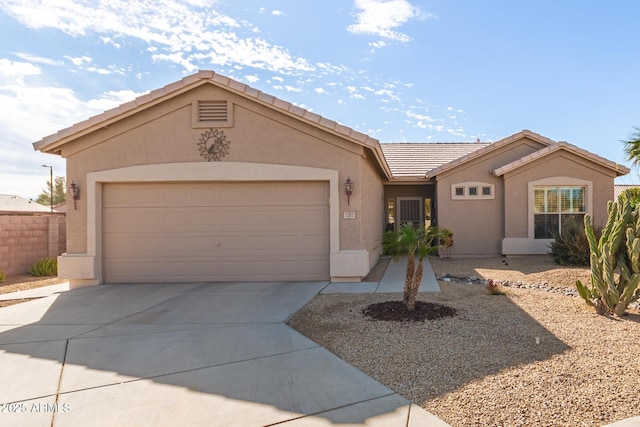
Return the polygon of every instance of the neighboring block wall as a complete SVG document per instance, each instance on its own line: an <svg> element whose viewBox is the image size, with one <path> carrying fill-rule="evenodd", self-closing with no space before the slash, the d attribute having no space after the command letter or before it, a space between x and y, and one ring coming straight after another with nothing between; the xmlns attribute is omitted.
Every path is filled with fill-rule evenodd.
<svg viewBox="0 0 640 427"><path fill-rule="evenodd" d="M0 215L0 269L9 276L23 274L29 271L34 262L44 257L56 257L66 251L66 222L64 217L58 216L44 216Z"/></svg>

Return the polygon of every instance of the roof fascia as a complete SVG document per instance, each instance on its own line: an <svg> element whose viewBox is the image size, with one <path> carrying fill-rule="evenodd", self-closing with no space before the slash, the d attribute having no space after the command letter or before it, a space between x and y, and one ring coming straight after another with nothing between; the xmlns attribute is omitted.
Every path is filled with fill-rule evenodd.
<svg viewBox="0 0 640 427"><path fill-rule="evenodd" d="M481 148L469 154L433 169L426 173L426 178L432 178L437 175L481 157L509 144L520 140L525 137L547 146L554 144L554 141L541 135L526 129L499 140L487 146Z"/></svg>
<svg viewBox="0 0 640 427"><path fill-rule="evenodd" d="M60 147L69 142L124 119L139 112L205 84L212 84L223 89L270 108L356 144L372 150L377 161L388 179L392 176L378 140L365 134L275 97L264 93L247 85L209 70L202 70L197 73L141 96L134 100L109 110L66 128L54 134L47 136L33 144L34 149L53 154L60 154Z"/></svg>
<svg viewBox="0 0 640 427"><path fill-rule="evenodd" d="M493 171L494 176L500 176L536 161L560 150L568 152L584 159L590 162L597 164L615 172L617 176L622 176L629 173L630 169L625 166L609 160L598 155L563 141L552 145L502 166Z"/></svg>
<svg viewBox="0 0 640 427"><path fill-rule="evenodd" d="M207 83L207 80L201 79L185 85L171 89L174 83L141 96L133 100L77 123L54 134L45 137L41 140L33 143L34 149L47 153L58 154L61 152L56 149L67 143L96 131L96 130L110 126L115 123L182 94Z"/></svg>

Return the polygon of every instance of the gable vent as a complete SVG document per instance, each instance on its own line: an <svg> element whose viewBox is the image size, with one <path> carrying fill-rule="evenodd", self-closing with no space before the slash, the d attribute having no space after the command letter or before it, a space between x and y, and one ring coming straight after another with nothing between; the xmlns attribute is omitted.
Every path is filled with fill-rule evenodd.
<svg viewBox="0 0 640 427"><path fill-rule="evenodd" d="M216 123L227 122L228 120L228 112L227 101L198 101L198 122Z"/></svg>

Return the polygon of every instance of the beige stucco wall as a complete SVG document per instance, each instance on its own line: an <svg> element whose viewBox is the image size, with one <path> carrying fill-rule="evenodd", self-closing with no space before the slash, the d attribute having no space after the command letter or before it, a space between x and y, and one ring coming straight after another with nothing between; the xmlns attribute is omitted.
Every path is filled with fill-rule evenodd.
<svg viewBox="0 0 640 427"><path fill-rule="evenodd" d="M544 145L527 138L522 139L502 147L437 176L437 204L438 226L450 229L453 233L454 244L450 255L488 255L501 253L502 240L504 236L505 207L505 188L503 179L492 174L493 170L527 155L544 147ZM488 200L453 200L451 194L451 186L468 182L480 182L493 185L495 198Z"/></svg>
<svg viewBox="0 0 640 427"><path fill-rule="evenodd" d="M384 187L382 181L376 177L380 176L369 158L361 157L360 192L360 197L362 209L360 213L361 223L361 247L369 251L369 262L371 267L375 264L382 252L381 239L384 228Z"/></svg>
<svg viewBox="0 0 640 427"><path fill-rule="evenodd" d="M358 255L358 260L375 258L368 252L374 250L369 235L374 223L380 221L382 184L380 175L373 169L365 154L365 148L331 133L212 85L205 85L166 101L63 146L62 155L67 158L67 179L80 185L82 191L87 192L87 177L89 173L143 165L191 163L207 163L212 170L219 164L227 162L256 163L267 165L292 165L336 171L339 179L334 183L338 206L335 212L357 211L356 220L338 220L336 237L338 250L368 251ZM233 125L229 127L216 127L224 132L230 144L229 154L219 162L208 162L201 157L197 143L205 128L192 128L192 103L202 100L220 100L227 99L232 108ZM78 209L68 212L68 252L81 255L88 252L87 242L92 239L87 234L88 213L86 192L78 202ZM356 187L349 207L341 186L349 175L354 180ZM369 263L362 261L357 276L366 268L368 273ZM368 194L363 201L362 194Z"/></svg>

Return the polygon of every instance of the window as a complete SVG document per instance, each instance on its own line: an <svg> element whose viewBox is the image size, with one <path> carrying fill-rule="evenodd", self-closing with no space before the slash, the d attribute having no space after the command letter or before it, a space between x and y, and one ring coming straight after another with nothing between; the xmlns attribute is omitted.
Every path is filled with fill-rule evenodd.
<svg viewBox="0 0 640 427"><path fill-rule="evenodd" d="M431 213L432 215L431 206L431 199L429 198L425 198L424 201L424 208L425 224L425 228L431 226L432 224Z"/></svg>
<svg viewBox="0 0 640 427"><path fill-rule="evenodd" d="M388 199L387 210L388 214L387 231L389 230L393 230L395 225L395 200L394 198L390 198Z"/></svg>
<svg viewBox="0 0 640 427"><path fill-rule="evenodd" d="M495 199L495 186L491 184L479 182L467 182L452 185L451 190L451 194L452 200L482 200Z"/></svg>
<svg viewBox="0 0 640 427"><path fill-rule="evenodd" d="M534 239L553 239L555 234L561 233L562 227L570 221L576 221L581 223L587 210L586 201L586 187L581 186L579 187L534 187Z"/></svg>

